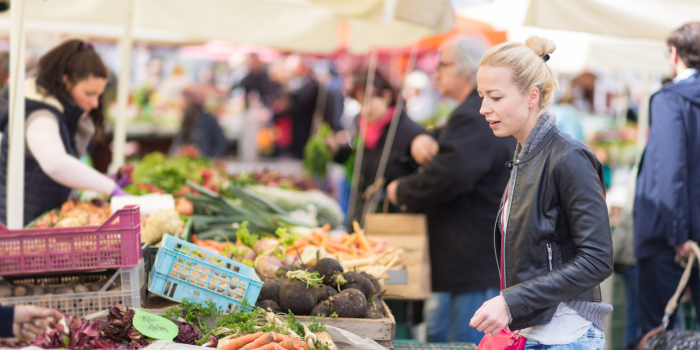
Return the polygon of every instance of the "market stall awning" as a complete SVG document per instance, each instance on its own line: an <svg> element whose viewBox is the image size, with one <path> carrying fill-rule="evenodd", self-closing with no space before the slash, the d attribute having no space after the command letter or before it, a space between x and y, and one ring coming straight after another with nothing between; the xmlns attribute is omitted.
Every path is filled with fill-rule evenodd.
<svg viewBox="0 0 700 350"><path fill-rule="evenodd" d="M371 47L393 47L406 45L422 38L449 30L454 24L454 15L448 0L407 0L389 1L393 6L384 6L384 0L344 1L297 0L135 0L133 11L133 36L135 40L152 40L168 42L202 42L210 40L222 40L236 42L247 42L290 51L318 53L328 53L336 51L339 47L336 33L341 22L348 21L352 40L346 48L349 52L359 54L368 52ZM85 35L121 37L124 32L123 26L129 11L129 1L83 0L60 1L26 0L26 30ZM0 14L0 31L9 29L9 13Z"/></svg>
<svg viewBox="0 0 700 350"><path fill-rule="evenodd" d="M700 20L700 1L692 0L617 0L613 1L605 0L530 0L529 6L525 20L525 25L556 29L585 32L608 35L664 40L675 29L688 22Z"/></svg>
<svg viewBox="0 0 700 350"><path fill-rule="evenodd" d="M547 38L555 42L557 47L548 64L559 74L578 74L585 71L600 70L633 71L664 74L668 74L668 63L665 55L666 45L662 40L656 40L616 37L568 31L543 29L534 27L521 27L509 31L510 40L523 42L533 35Z"/></svg>

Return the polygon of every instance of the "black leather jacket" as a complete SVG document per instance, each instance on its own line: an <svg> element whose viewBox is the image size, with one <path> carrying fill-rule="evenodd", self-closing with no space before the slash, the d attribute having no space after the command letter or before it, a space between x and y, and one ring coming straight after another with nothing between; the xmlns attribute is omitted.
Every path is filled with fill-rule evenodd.
<svg viewBox="0 0 700 350"><path fill-rule="evenodd" d="M597 302L601 301L600 283L611 275L613 263L611 232L605 198L603 173L601 164L588 148L567 134L560 132L556 127L551 129L534 149L517 161L507 163L515 172L515 182L505 238L505 258L501 260L501 235L500 224L496 225L495 234L496 255L499 260L499 271L505 270L505 288L502 292L512 317L511 331L549 323L559 303L572 299ZM499 211L498 223L502 217Z"/></svg>

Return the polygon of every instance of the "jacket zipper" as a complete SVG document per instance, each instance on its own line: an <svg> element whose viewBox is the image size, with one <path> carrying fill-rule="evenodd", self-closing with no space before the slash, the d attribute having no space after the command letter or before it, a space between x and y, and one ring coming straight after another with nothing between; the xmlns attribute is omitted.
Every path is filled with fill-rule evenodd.
<svg viewBox="0 0 700 350"><path fill-rule="evenodd" d="M513 166L513 171L515 172L512 186L512 190L509 185L508 192L506 195L506 201L508 201L508 196L511 196L511 199L508 204L508 211L507 216L505 219L505 230L503 230L503 238L501 244L502 247L501 256L502 281L502 289L507 289L506 280L506 262L505 258L506 248L507 234L507 230L510 226L509 223L510 215L512 208L512 192L516 186L517 178L517 161Z"/></svg>
<svg viewBox="0 0 700 350"><path fill-rule="evenodd" d="M548 253L549 270L551 271L553 270L552 261L553 255L552 250L551 243L547 242L546 245Z"/></svg>

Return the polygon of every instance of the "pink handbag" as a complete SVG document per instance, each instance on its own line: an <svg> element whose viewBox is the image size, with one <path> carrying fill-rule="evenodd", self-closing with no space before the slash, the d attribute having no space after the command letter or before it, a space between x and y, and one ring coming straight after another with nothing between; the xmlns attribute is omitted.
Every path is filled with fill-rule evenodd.
<svg viewBox="0 0 700 350"><path fill-rule="evenodd" d="M476 350L520 350L524 349L527 340L516 332L511 332L504 328L497 335L485 334Z"/></svg>

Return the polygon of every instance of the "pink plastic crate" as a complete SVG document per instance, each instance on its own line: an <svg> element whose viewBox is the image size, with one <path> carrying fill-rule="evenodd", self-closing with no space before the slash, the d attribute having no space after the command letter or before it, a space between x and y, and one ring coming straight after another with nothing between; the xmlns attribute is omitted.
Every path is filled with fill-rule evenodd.
<svg viewBox="0 0 700 350"><path fill-rule="evenodd" d="M128 206L113 214L102 226L96 226L10 230L0 223L0 276L25 275L49 272L67 272L136 266L141 256L140 213L138 206Z"/></svg>

